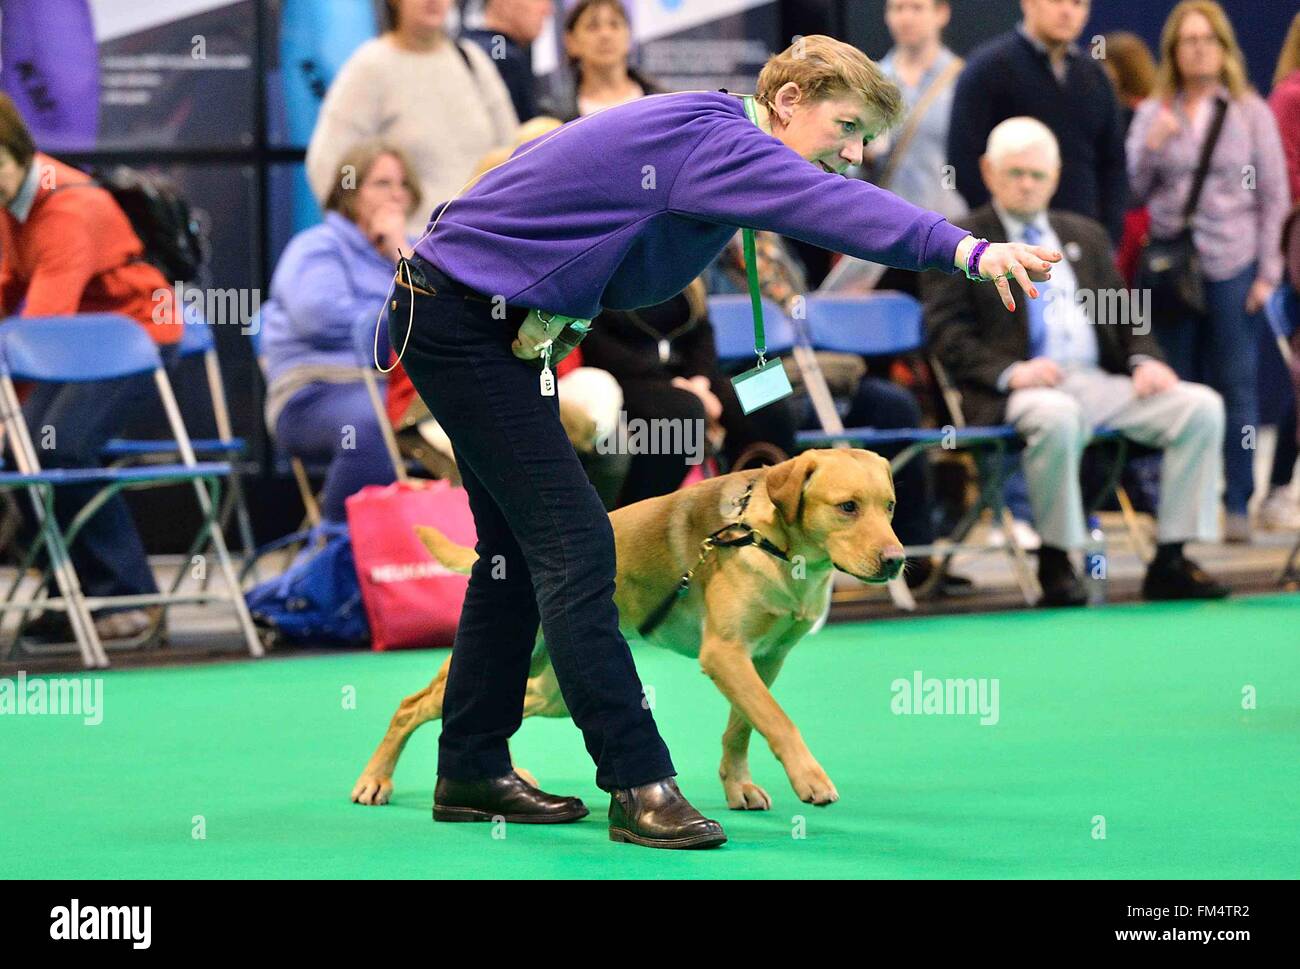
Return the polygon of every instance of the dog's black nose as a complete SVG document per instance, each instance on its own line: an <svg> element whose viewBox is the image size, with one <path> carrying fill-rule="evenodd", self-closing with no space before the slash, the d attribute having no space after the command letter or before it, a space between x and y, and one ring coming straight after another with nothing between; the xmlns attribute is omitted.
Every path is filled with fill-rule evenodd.
<svg viewBox="0 0 1300 969"><path fill-rule="evenodd" d="M906 561L905 553L901 545L886 546L881 553L881 570L887 579L892 580L898 577L901 573Z"/></svg>

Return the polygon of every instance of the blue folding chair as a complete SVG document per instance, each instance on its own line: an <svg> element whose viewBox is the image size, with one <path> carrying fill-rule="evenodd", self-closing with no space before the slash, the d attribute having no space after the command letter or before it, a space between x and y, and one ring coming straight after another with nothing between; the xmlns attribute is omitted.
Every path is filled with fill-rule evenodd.
<svg viewBox="0 0 1300 969"><path fill-rule="evenodd" d="M182 337L178 347L177 362L202 357L218 438L193 439L192 445L197 455L230 461L232 465L229 487L219 518L223 530L233 512L245 556L251 554L254 544L250 518L243 492L242 477L236 462L245 455L247 448L245 439L234 435L212 325L186 306ZM171 440L111 439L101 450L101 456L115 467L172 457L177 453L175 442Z"/></svg>
<svg viewBox="0 0 1300 969"><path fill-rule="evenodd" d="M749 295L711 295L708 300L708 315L714 331L718 360L726 365L754 358L755 352L752 304ZM790 322L778 305L769 299L763 297L762 302L767 356L775 356L788 351L795 345L795 334Z"/></svg>
<svg viewBox="0 0 1300 969"><path fill-rule="evenodd" d="M0 327L0 416L19 470L0 473L0 489L29 491L35 508L40 532L0 608L28 613L35 607L66 610L86 666L107 666L108 660L90 619L91 610L104 607L130 607L225 600L233 606L249 653L260 657L264 652L250 617L221 531L215 527L222 481L231 476L228 462L198 462L156 347L138 323L122 315L90 314L69 317L10 320ZM180 570L170 591L138 595L87 597L82 592L67 552L82 527L108 499L123 491L192 482L204 518L186 560L212 542L228 592L179 593L185 570ZM153 375L181 463L132 467L42 470L15 390L14 380L66 383L110 380L146 373ZM45 576L35 601L16 600L21 579L42 548L47 548L60 597L44 599ZM53 516L53 493L60 486L90 483L104 485L63 530Z"/></svg>
<svg viewBox="0 0 1300 969"><path fill-rule="evenodd" d="M861 296L828 294L807 296L806 317L810 341L815 349L856 354L863 356L888 356L917 351L925 345L921 303L906 293L883 291Z"/></svg>

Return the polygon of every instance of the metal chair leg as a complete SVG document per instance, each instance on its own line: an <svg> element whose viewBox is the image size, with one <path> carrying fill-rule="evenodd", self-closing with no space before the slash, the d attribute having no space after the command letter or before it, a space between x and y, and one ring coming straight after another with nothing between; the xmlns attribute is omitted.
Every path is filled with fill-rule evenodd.
<svg viewBox="0 0 1300 969"><path fill-rule="evenodd" d="M299 458L293 457L290 462L305 510L308 522L313 527L320 525L322 518L319 506L309 480L305 467Z"/></svg>

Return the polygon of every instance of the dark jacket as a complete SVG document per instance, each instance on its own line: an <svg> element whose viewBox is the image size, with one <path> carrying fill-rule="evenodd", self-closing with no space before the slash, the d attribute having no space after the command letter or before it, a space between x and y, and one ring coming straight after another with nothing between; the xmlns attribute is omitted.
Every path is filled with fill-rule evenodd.
<svg viewBox="0 0 1300 969"><path fill-rule="evenodd" d="M1010 364L1027 359L1029 339L1027 298L1013 282L1017 310L1009 314L992 282L973 282L964 276L927 273L921 278L929 349L943 365L962 394L964 418L971 426L1003 423L1008 394L997 388L997 380ZM1052 210L1047 219L1061 241L1067 260L1074 251L1080 258L1071 260L1079 290L1119 290L1127 288L1114 265L1107 233L1098 222L1075 214ZM1128 374L1130 358L1140 354L1163 360L1158 344L1149 331L1139 336L1132 326L1113 323L1095 326L1100 366L1111 373ZM996 242L1007 242L1004 226L990 204L968 215L963 223L974 235Z"/></svg>
<svg viewBox="0 0 1300 969"><path fill-rule="evenodd" d="M667 301L633 311L605 310L593 320L591 331L581 345L583 364L608 371L620 382L647 380L668 383L675 377L714 376L718 371L714 332L707 315L707 305L703 286L695 284ZM671 337L667 342L668 360L661 362L659 347L664 337Z"/></svg>
<svg viewBox="0 0 1300 969"><path fill-rule="evenodd" d="M533 73L531 46L523 46L508 36L484 29L462 30L460 36L478 44L491 58L508 90L519 122L523 123L542 113L538 99L538 82Z"/></svg>
<svg viewBox="0 0 1300 969"><path fill-rule="evenodd" d="M988 135L998 123L1012 117L1029 115L1045 123L1057 137L1063 162L1060 186L1053 200L1054 206L1102 221L1116 244L1121 236L1128 193L1123 118L1111 82L1087 48L1070 56L1066 85L1059 84L1045 55L1017 30L988 41L971 54L955 88L947 158L955 170L958 189L972 209L988 203L990 196L980 177L979 158L985 152Z"/></svg>

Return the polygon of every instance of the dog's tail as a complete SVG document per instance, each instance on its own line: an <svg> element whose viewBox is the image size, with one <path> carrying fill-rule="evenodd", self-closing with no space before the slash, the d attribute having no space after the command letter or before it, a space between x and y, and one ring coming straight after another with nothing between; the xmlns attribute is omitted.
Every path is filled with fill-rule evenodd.
<svg viewBox="0 0 1300 969"><path fill-rule="evenodd" d="M434 527L416 525L415 530L418 537L435 560L453 572L468 575L478 556L473 548L457 544Z"/></svg>

